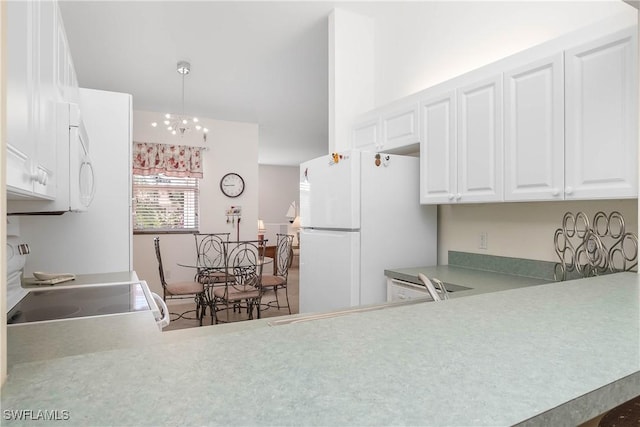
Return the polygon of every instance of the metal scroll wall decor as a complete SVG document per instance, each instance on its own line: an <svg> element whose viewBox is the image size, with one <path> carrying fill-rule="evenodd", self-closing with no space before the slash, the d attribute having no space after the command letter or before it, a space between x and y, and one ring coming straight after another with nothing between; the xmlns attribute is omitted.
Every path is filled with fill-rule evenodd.
<svg viewBox="0 0 640 427"><path fill-rule="evenodd" d="M575 215L570 212L565 213L562 223L562 228L555 230L554 241L555 251L560 259L554 269L554 280L563 281L567 279L570 273L575 272L578 277L589 277L614 272L637 270L638 244L638 238L636 234L625 230L625 224L623 216L618 212L613 211L608 216L602 212L597 212L594 216L591 224L585 213L579 212Z"/></svg>

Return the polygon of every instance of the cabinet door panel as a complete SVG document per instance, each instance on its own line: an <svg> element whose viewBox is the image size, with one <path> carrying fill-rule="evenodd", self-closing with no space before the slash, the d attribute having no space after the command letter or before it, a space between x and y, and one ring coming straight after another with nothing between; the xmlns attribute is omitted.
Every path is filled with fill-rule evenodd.
<svg viewBox="0 0 640 427"><path fill-rule="evenodd" d="M632 30L619 33L566 51L566 154L565 199L576 199L637 197L637 38L636 31Z"/></svg>
<svg viewBox="0 0 640 427"><path fill-rule="evenodd" d="M505 91L504 113L505 117L505 200L559 200L563 199L564 175L564 84L563 57L561 53L506 73L504 77Z"/></svg>
<svg viewBox="0 0 640 427"><path fill-rule="evenodd" d="M404 107L382 115L382 128L383 132L382 143L382 149L387 150L404 147L419 142L419 133L418 128L419 120L418 118L419 106L417 102L412 102Z"/></svg>
<svg viewBox="0 0 640 427"><path fill-rule="evenodd" d="M503 200L502 187L503 150L502 137L502 74L493 78L479 82L458 90L457 99L458 113L457 117L458 131L458 146L457 150L458 160L458 190L460 202L493 201L499 201Z"/></svg>
<svg viewBox="0 0 640 427"><path fill-rule="evenodd" d="M36 2L7 2L7 53L6 106L6 115L7 129L6 133L7 147L7 186L10 191L17 191L21 193L32 193L33 187L31 164L35 155L34 130L37 124L35 120L35 89L37 59L35 45L37 41L33 34L37 25Z"/></svg>
<svg viewBox="0 0 640 427"><path fill-rule="evenodd" d="M42 196L53 198L56 193L56 163L57 159L56 128L56 62L55 58L56 48L56 38L51 36L56 35L57 5L53 2L40 2L39 48L38 81L38 120L39 124L36 137L36 155L37 161L35 167L36 175L46 176L46 180L34 183L34 192Z"/></svg>
<svg viewBox="0 0 640 427"><path fill-rule="evenodd" d="M368 148L373 150L377 149L379 142L379 119L377 117L365 119L356 124L353 129L353 148L359 149Z"/></svg>
<svg viewBox="0 0 640 427"><path fill-rule="evenodd" d="M456 120L455 91L451 91L443 95L427 98L420 104L421 126L420 150L421 166L420 170L421 180L420 190L421 194L421 203L426 204L451 203L455 201L456 184Z"/></svg>

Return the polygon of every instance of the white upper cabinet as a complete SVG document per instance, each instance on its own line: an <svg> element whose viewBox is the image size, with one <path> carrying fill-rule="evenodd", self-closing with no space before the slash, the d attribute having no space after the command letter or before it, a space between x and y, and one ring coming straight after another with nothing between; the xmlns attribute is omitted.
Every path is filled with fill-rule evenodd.
<svg viewBox="0 0 640 427"><path fill-rule="evenodd" d="M455 195L455 200L462 203L475 202L503 201L503 148L502 129L503 125L502 108L502 73L465 86L457 90L457 191Z"/></svg>
<svg viewBox="0 0 640 427"><path fill-rule="evenodd" d="M46 182L34 181L34 193L52 198L56 197L57 161L56 127L57 123L57 105L60 100L56 95L55 83L56 79L56 53L57 53L55 36L57 29L57 3L50 1L39 1L40 12L38 84L38 122L36 140L36 176L46 175Z"/></svg>
<svg viewBox="0 0 640 427"><path fill-rule="evenodd" d="M406 152L411 151L412 147L419 142L419 103L415 98L409 97L393 104L367 113L359 117L354 123L352 134L352 147L356 149L366 149L374 151L385 151ZM417 147L413 150L417 152Z"/></svg>
<svg viewBox="0 0 640 427"><path fill-rule="evenodd" d="M564 191L564 77L562 52L555 55L541 59L504 73L504 142L505 164L504 170L505 192L505 201L563 200Z"/></svg>
<svg viewBox="0 0 640 427"><path fill-rule="evenodd" d="M380 144L380 119L378 113L364 115L357 121L353 127L352 138L352 147L356 149L364 149L377 150Z"/></svg>
<svg viewBox="0 0 640 427"><path fill-rule="evenodd" d="M477 76L471 73L463 77L466 84L458 86L457 80L423 92L420 104L420 146L421 172L420 201L424 204L490 202L503 200L503 183L502 176L503 160L502 119L502 74L494 74L487 78L487 72L480 72Z"/></svg>
<svg viewBox="0 0 640 427"><path fill-rule="evenodd" d="M566 130L565 199L584 199L638 197L637 183L638 179L637 165L638 127L637 96L638 73L637 66L637 35L635 27L565 51L566 82Z"/></svg>
<svg viewBox="0 0 640 427"><path fill-rule="evenodd" d="M456 100L455 90L450 90L443 93L425 93L425 98L420 102L421 132L420 157L421 161L420 170L420 203L427 204L454 203L457 190Z"/></svg>
<svg viewBox="0 0 640 427"><path fill-rule="evenodd" d="M33 193L33 164L36 160L35 129L38 123L37 86L37 56L39 4L34 2L7 2L7 36L6 105L6 117L7 127L6 134L7 144L6 171L7 189L24 193Z"/></svg>
<svg viewBox="0 0 640 427"><path fill-rule="evenodd" d="M381 115L381 124L382 134L380 150L387 151L406 147L419 142L419 104L417 101L407 100L408 101L397 107L393 107L388 111L384 111Z"/></svg>
<svg viewBox="0 0 640 427"><path fill-rule="evenodd" d="M59 120L59 103L71 100L78 88L57 3L53 1L7 1L7 88L6 92L7 114L7 199L25 198L52 200L56 195L59 160L68 157L68 147L65 153L58 150Z"/></svg>

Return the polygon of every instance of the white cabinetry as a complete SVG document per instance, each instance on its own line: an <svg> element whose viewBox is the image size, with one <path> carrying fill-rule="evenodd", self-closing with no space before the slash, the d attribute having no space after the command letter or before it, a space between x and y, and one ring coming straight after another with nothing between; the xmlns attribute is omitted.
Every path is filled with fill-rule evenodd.
<svg viewBox="0 0 640 427"><path fill-rule="evenodd" d="M466 84L456 89L448 89L456 86L457 79L445 85L423 92L420 105L421 127L421 204L486 202L503 200L502 187L503 148L502 139L502 74L496 74L488 78L484 74L475 79L473 75L465 76Z"/></svg>
<svg viewBox="0 0 640 427"><path fill-rule="evenodd" d="M352 140L352 147L356 149L365 149L376 150L380 143L380 116L375 112L363 116L358 119L353 127Z"/></svg>
<svg viewBox="0 0 640 427"><path fill-rule="evenodd" d="M458 202L478 202L499 201L503 200L503 184L502 180L503 160L503 148L502 129L503 125L502 108L502 73L489 78L480 80L457 90L457 165L458 169L457 176L458 189L455 197Z"/></svg>
<svg viewBox="0 0 640 427"><path fill-rule="evenodd" d="M564 193L564 77L562 52L552 56L537 60L504 73L504 139L505 165L504 169L505 191L505 201L562 200Z"/></svg>
<svg viewBox="0 0 640 427"><path fill-rule="evenodd" d="M419 142L419 102L411 97L389 106L374 110L358 118L353 127L352 138L352 147L356 149L367 149L377 151L394 152L398 153L412 151L417 151L417 147L412 147Z"/></svg>
<svg viewBox="0 0 640 427"><path fill-rule="evenodd" d="M457 182L456 103L455 90L440 92L426 92L424 99L420 104L421 130L420 156L421 160L420 174L421 178L420 193L421 203L428 204L449 203L454 202L457 191Z"/></svg>
<svg viewBox="0 0 640 427"><path fill-rule="evenodd" d="M53 200L56 195L59 157L65 154L58 151L56 140L58 121L58 104L68 98L74 91L69 85L75 84L75 92L78 90L61 19L57 3L52 1L13 1L7 3L7 88L6 92L7 114L7 199L32 199ZM60 43L62 33L64 44Z"/></svg>
<svg viewBox="0 0 640 427"><path fill-rule="evenodd" d="M7 2L7 69L6 92L7 147L6 176L8 189L23 193L33 193L33 186L34 164L36 160L36 135L35 130L38 124L37 86L38 70L38 38L39 2Z"/></svg>
<svg viewBox="0 0 640 427"><path fill-rule="evenodd" d="M637 95L638 74L637 65L637 36L635 27L565 51L566 117L565 199L583 199L637 197L638 130Z"/></svg>
<svg viewBox="0 0 640 427"><path fill-rule="evenodd" d="M381 117L382 142L380 150L388 151L406 147L419 142L419 102L408 99L400 105L389 109L382 112Z"/></svg>

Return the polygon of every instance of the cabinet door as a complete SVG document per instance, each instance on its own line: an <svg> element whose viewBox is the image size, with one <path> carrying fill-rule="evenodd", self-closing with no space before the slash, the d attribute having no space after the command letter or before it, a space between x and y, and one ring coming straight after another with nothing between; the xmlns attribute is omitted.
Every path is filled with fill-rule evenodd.
<svg viewBox="0 0 640 427"><path fill-rule="evenodd" d="M53 2L39 2L38 65L37 91L38 125L36 132L36 153L34 167L36 174L41 178L34 182L34 193L49 198L54 198L56 189L56 162L57 158L56 131L56 59L56 38L57 4Z"/></svg>
<svg viewBox="0 0 640 427"><path fill-rule="evenodd" d="M406 147L419 142L419 105L417 101L415 102L409 102L405 105L383 113L381 118L382 124L382 150L385 151Z"/></svg>
<svg viewBox="0 0 640 427"><path fill-rule="evenodd" d="M15 192L23 194L31 194L33 190L32 171L32 164L35 155L34 130L37 125L35 95L36 97L37 38L33 35L37 28L37 10L38 2L7 2L7 62L6 98L7 144L6 172L7 188L10 192Z"/></svg>
<svg viewBox="0 0 640 427"><path fill-rule="evenodd" d="M503 201L502 173L503 169L502 110L502 73L491 78L482 80L457 90L457 176L458 192L455 197L462 203L474 202Z"/></svg>
<svg viewBox="0 0 640 427"><path fill-rule="evenodd" d="M566 51L565 56L566 74L565 78L566 88L565 199L575 199L638 197L637 184L637 151L638 139L637 86L638 82L637 61L637 35L635 29L617 33Z"/></svg>
<svg viewBox="0 0 640 427"><path fill-rule="evenodd" d="M427 96L420 104L421 129L420 146L420 159L421 163L420 172L420 200L422 204L454 203L457 191L456 174L456 103L455 91L452 90L443 94L434 96Z"/></svg>
<svg viewBox="0 0 640 427"><path fill-rule="evenodd" d="M365 149L378 150L380 146L379 132L380 126L380 122L379 118L376 114L375 116L367 116L362 118L356 122L353 128L352 141L352 147L356 149Z"/></svg>
<svg viewBox="0 0 640 427"><path fill-rule="evenodd" d="M551 57L540 60L508 72L504 76L504 96L505 194L505 200L562 200L564 184L564 77L562 52Z"/></svg>

